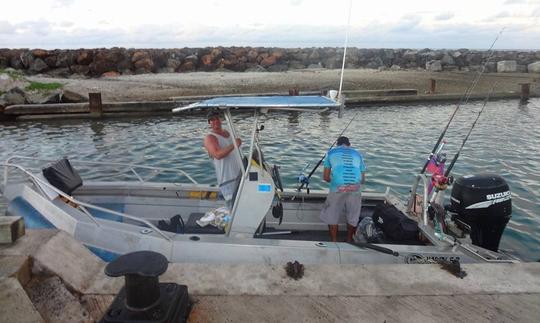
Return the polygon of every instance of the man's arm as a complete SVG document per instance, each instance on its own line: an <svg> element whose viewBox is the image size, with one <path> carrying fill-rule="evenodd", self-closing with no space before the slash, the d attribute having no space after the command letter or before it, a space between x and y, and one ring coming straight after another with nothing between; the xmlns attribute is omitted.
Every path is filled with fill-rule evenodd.
<svg viewBox="0 0 540 323"><path fill-rule="evenodd" d="M211 157L218 160L222 159L229 155L234 149L234 144L231 144L225 147L221 148L216 137L212 135L208 134L204 140L204 146L208 152ZM237 138L236 142L239 147L241 144L241 140Z"/></svg>
<svg viewBox="0 0 540 323"><path fill-rule="evenodd" d="M331 181L331 168L324 167L323 173L323 177L324 181L329 182Z"/></svg>

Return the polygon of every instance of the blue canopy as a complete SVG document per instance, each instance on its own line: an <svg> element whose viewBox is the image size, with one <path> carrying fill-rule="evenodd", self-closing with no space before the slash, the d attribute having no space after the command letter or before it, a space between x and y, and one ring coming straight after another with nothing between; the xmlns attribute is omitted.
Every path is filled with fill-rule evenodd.
<svg viewBox="0 0 540 323"><path fill-rule="evenodd" d="M318 109L316 110L339 107L341 104L325 96L241 96L239 97L220 97L197 102L184 107L175 108L171 111L176 112L200 108L263 108L279 110L311 109Z"/></svg>

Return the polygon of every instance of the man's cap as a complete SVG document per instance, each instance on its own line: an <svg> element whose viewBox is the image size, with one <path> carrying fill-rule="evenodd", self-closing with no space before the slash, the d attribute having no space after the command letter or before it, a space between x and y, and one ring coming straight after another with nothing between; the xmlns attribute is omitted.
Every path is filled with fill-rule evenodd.
<svg viewBox="0 0 540 323"><path fill-rule="evenodd" d="M337 140L337 144L338 146L343 145L350 145L349 138L344 136L340 136Z"/></svg>
<svg viewBox="0 0 540 323"><path fill-rule="evenodd" d="M215 110L211 110L207 115L207 119L208 121L214 118L220 118L220 114L219 112Z"/></svg>

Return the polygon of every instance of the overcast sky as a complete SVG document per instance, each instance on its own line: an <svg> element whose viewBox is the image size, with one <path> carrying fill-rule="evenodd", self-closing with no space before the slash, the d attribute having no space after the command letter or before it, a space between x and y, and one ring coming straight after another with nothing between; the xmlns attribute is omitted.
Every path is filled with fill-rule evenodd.
<svg viewBox="0 0 540 323"><path fill-rule="evenodd" d="M111 0L4 0L0 10L0 48L48 48L141 47L170 48L215 46L276 46L280 47L343 46L346 32L350 0L229 0L225 1L207 0L200 1L168 0L137 1ZM496 44L496 49L540 49L540 0L387 0L365 1L355 0L352 5L350 31L350 46L369 48L466 48L487 49L504 26L504 32Z"/></svg>

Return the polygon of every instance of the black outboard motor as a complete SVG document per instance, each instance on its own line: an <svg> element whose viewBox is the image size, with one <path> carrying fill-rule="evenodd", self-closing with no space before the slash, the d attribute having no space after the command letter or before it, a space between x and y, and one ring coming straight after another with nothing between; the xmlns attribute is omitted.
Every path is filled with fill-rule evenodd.
<svg viewBox="0 0 540 323"><path fill-rule="evenodd" d="M448 211L454 212L454 218L465 223L471 227L471 231L470 236L473 244L493 251L497 251L499 246L500 240L504 230L511 216L512 207L511 198L511 193L508 185L504 179L498 175L494 174L480 174L478 175L469 175L458 178L454 183L451 194L451 204Z"/></svg>

